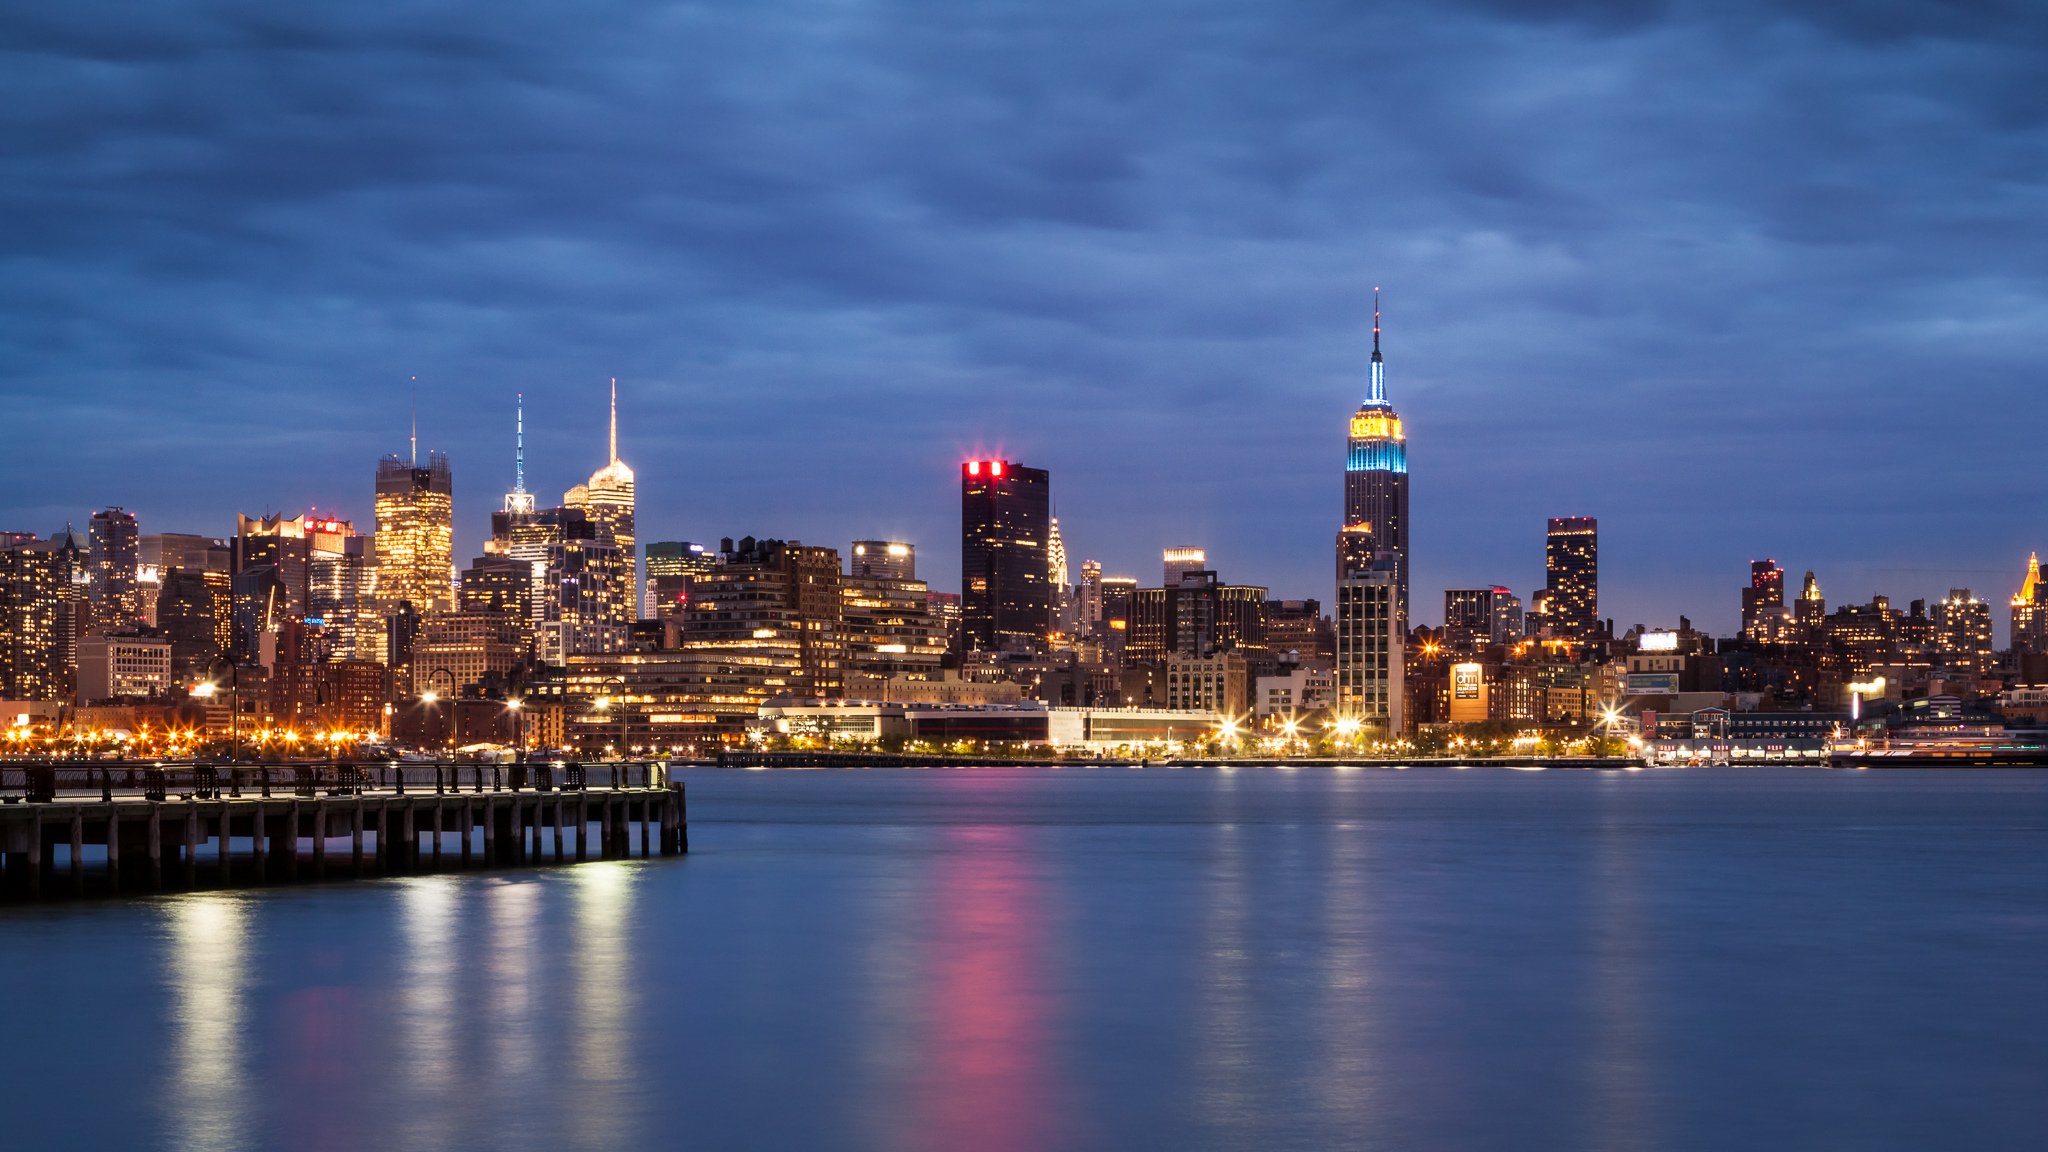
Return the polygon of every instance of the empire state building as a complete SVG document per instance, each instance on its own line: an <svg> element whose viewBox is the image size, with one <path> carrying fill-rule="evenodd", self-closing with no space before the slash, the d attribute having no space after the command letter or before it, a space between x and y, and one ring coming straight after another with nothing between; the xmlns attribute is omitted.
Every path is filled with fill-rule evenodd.
<svg viewBox="0 0 2048 1152"><path fill-rule="evenodd" d="M1386 399L1383 359L1380 348L1380 307L1376 289L1369 387L1362 404L1350 418L1345 483L1344 525L1336 540L1338 579L1390 562L1397 574L1400 619L1408 620L1409 482L1405 437L1402 421Z"/></svg>

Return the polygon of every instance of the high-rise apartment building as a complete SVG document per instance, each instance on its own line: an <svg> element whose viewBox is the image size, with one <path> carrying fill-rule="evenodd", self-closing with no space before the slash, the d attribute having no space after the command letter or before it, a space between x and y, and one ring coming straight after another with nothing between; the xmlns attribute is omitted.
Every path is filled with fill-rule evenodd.
<svg viewBox="0 0 2048 1152"><path fill-rule="evenodd" d="M1546 545L1546 570L1550 595L1549 621L1554 634L1564 639L1585 640L1595 637L1599 628L1598 603L1598 538L1597 519L1590 517L1549 518Z"/></svg>
<svg viewBox="0 0 2048 1152"><path fill-rule="evenodd" d="M465 612L497 612L512 624L523 647L531 646L534 634L533 600L535 588L531 563L507 556L487 554L475 559L470 567L463 571L458 596L459 609Z"/></svg>
<svg viewBox="0 0 2048 1152"><path fill-rule="evenodd" d="M592 474L587 484L574 487L565 494L563 505L584 510L596 527L598 541L617 547L624 568L626 602L635 614L642 608L639 587L636 536L636 478L633 470L618 457L617 380L612 379L608 462Z"/></svg>
<svg viewBox="0 0 2048 1152"><path fill-rule="evenodd" d="M35 701L63 700L70 696L75 682L75 654L80 615L87 611L90 554L69 529L47 541L9 542L10 546L0 548L0 698Z"/></svg>
<svg viewBox="0 0 2048 1152"><path fill-rule="evenodd" d="M1323 613L1321 601L1314 599L1270 600L1266 607L1267 647L1285 663L1309 664L1327 669L1335 655L1335 638L1331 620Z"/></svg>
<svg viewBox="0 0 2048 1152"><path fill-rule="evenodd" d="M1409 512L1408 463L1403 422L1387 400L1380 342L1380 308L1376 289L1370 376L1365 399L1350 419L1346 461L1344 523L1337 541L1338 578L1389 555L1394 558L1397 573L1399 614L1403 625L1408 618Z"/></svg>
<svg viewBox="0 0 2048 1152"><path fill-rule="evenodd" d="M841 587L841 628L849 695L877 681L892 678L927 679L937 676L949 643L946 623L934 612L928 585L912 576L901 577L878 573L861 559L863 546L872 552L877 542L857 542ZM914 572L914 565L903 556L896 565L883 565L887 570Z"/></svg>
<svg viewBox="0 0 2048 1152"><path fill-rule="evenodd" d="M1400 608L1400 559L1387 554L1369 568L1348 573L1338 584L1336 684L1339 718L1355 720L1362 726L1396 736L1402 732L1405 716L1404 654L1405 628Z"/></svg>
<svg viewBox="0 0 2048 1152"><path fill-rule="evenodd" d="M93 513L89 529L90 551L89 596L93 612L93 630L98 631L123 631L135 629L143 621L137 585L139 558L139 535L136 517L122 508L114 507Z"/></svg>
<svg viewBox="0 0 2048 1152"><path fill-rule="evenodd" d="M963 645L970 651L997 651L1007 648L1044 649L1054 625L1054 600L1047 550L1050 531L1049 473L1002 460L972 460L962 466L962 517Z"/></svg>
<svg viewBox="0 0 2048 1152"><path fill-rule="evenodd" d="M524 645L516 621L503 612L485 610L440 612L424 618L412 643L409 666L411 692L416 696L431 690L455 696L485 683L487 678L504 679L523 655Z"/></svg>
<svg viewBox="0 0 2048 1152"><path fill-rule="evenodd" d="M133 699L156 699L170 697L172 681L171 644L163 638L131 634L97 634L81 638L78 645L77 699L80 704Z"/></svg>
<svg viewBox="0 0 2048 1152"><path fill-rule="evenodd" d="M447 456L431 451L426 467L419 467L416 456L409 462L391 454L379 461L376 477L375 510L376 596L379 616L388 618L400 603L409 603L421 615L455 608L452 515L452 474Z"/></svg>
<svg viewBox="0 0 2048 1152"><path fill-rule="evenodd" d="M1992 613L1989 603L1974 597L1968 588L1950 590L1946 598L1934 602L1929 610L1934 632L1934 645L1943 663L1953 668L1962 668L1981 673L1991 668L1994 652Z"/></svg>
<svg viewBox="0 0 2048 1152"><path fill-rule="evenodd" d="M915 546L903 541L861 540L852 542L848 575L907 581L917 580Z"/></svg>
<svg viewBox="0 0 2048 1152"><path fill-rule="evenodd" d="M1135 589L1127 597L1122 656L1126 662L1161 662L1171 656L1200 657L1230 650L1253 660L1265 657L1269 650L1267 635L1267 588L1256 586L1224 585L1213 570L1183 571L1175 587Z"/></svg>
<svg viewBox="0 0 2048 1152"><path fill-rule="evenodd" d="M709 573L694 576L686 604L671 626L682 649L726 654L751 666L771 671L780 689L826 697L840 695L845 655L839 558L836 549L804 546L796 541L747 539L721 541L721 563Z"/></svg>

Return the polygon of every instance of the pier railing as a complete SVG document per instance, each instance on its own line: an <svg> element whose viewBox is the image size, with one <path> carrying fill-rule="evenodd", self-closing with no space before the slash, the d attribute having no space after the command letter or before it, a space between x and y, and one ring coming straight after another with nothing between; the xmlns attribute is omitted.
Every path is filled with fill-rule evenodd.
<svg viewBox="0 0 2048 1152"><path fill-rule="evenodd" d="M48 803L62 800L136 798L156 801L262 797L354 797L382 795L618 790L663 787L667 780L664 762L617 762L533 761L510 763L446 762L333 762L260 764L187 762L60 762L0 763L0 803Z"/></svg>

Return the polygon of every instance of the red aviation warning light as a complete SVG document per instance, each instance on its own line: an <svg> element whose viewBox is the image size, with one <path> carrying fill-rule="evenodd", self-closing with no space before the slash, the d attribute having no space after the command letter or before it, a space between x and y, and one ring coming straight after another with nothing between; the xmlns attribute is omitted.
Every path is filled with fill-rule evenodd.
<svg viewBox="0 0 2048 1152"><path fill-rule="evenodd" d="M996 461L991 461L989 465L991 475L1000 479L1004 472L1004 462L998 460Z"/></svg>
<svg viewBox="0 0 2048 1152"><path fill-rule="evenodd" d="M980 476L981 461L975 460L967 462L967 471L970 476Z"/></svg>

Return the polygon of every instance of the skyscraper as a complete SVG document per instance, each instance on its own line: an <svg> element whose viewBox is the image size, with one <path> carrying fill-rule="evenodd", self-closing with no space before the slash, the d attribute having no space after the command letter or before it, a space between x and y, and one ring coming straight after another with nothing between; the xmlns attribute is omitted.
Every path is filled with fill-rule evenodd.
<svg viewBox="0 0 2048 1152"><path fill-rule="evenodd" d="M430 452L427 467L419 467L416 452L410 462L391 454L379 461L376 478L375 513L376 588L380 615L388 618L401 602L410 602L419 614L454 609L452 513L452 474L447 457L438 451Z"/></svg>
<svg viewBox="0 0 2048 1152"><path fill-rule="evenodd" d="M1380 307L1376 288L1370 377L1365 400L1350 419L1346 466L1344 524L1337 542L1338 577L1384 556L1393 556L1398 577L1397 599L1402 626L1408 620L1409 522L1409 478L1403 422L1386 399L1383 359L1380 348Z"/></svg>
<svg viewBox="0 0 2048 1152"><path fill-rule="evenodd" d="M119 631L133 629L142 621L136 579L139 560L137 519L119 506L93 513L90 523L89 593L96 631Z"/></svg>
<svg viewBox="0 0 2048 1152"><path fill-rule="evenodd" d="M1050 529L1049 473L1002 460L971 460L962 465L962 512L963 641L969 651L997 651L1007 647L1044 648L1053 627L1053 599L1047 551Z"/></svg>
<svg viewBox="0 0 2048 1152"><path fill-rule="evenodd" d="M1797 625L1807 628L1818 628L1823 624L1826 614L1826 602L1814 572L1810 570L1805 573L1798 598L1794 607L1794 620Z"/></svg>
<svg viewBox="0 0 2048 1152"><path fill-rule="evenodd" d="M1338 581L1336 686L1339 716L1392 736L1402 733L1405 716L1404 654L1405 627L1399 606L1400 559L1385 553L1368 568L1348 572Z"/></svg>
<svg viewBox="0 0 2048 1152"><path fill-rule="evenodd" d="M1776 640L1788 619L1785 607L1785 571L1773 560L1752 561L1750 585L1741 592L1742 634L1753 640Z"/></svg>
<svg viewBox="0 0 2048 1152"><path fill-rule="evenodd" d="M652 541L646 552L646 577L643 607L643 619L669 619L687 599L693 575L710 571L718 563L718 554L702 545L686 541ZM910 562L914 576L914 556Z"/></svg>
<svg viewBox="0 0 2048 1152"><path fill-rule="evenodd" d="M1946 598L1934 602L1930 607L1936 650L1943 662L1954 668L1964 668L1981 673L1989 669L1993 658L1992 615L1989 603L1974 597L1968 588L1950 590Z"/></svg>
<svg viewBox="0 0 2048 1152"><path fill-rule="evenodd" d="M2038 554L2031 555L2021 590L2011 599L2011 647L2022 655L2048 653L2048 584L2042 580Z"/></svg>
<svg viewBox="0 0 2048 1152"><path fill-rule="evenodd" d="M1185 547L1166 548L1162 554L1162 587L1171 588L1178 587L1184 576L1209 570L1205 548Z"/></svg>
<svg viewBox="0 0 2048 1152"><path fill-rule="evenodd" d="M1546 570L1550 597L1549 614L1552 630L1558 637L1582 640L1591 638L1598 631L1598 538L1597 519L1589 517L1549 518L1546 545Z"/></svg>
<svg viewBox="0 0 2048 1152"><path fill-rule="evenodd" d="M1504 585L1480 588L1446 589L1444 595L1445 644L1455 652L1472 652L1493 645L1512 644L1522 636L1524 616L1521 600Z"/></svg>
<svg viewBox="0 0 2048 1152"><path fill-rule="evenodd" d="M524 477L523 428L523 392L515 395L515 471L513 487L506 494L503 505L503 512L519 514L529 514L535 511L536 503L534 495L527 490Z"/></svg>
<svg viewBox="0 0 2048 1152"><path fill-rule="evenodd" d="M637 615L641 608L638 573L638 555L635 542L636 480L633 470L620 459L618 452L617 397L615 377L611 382L609 458L605 465L592 474L587 484L574 487L564 497L564 506L583 509L597 528L599 540L617 546L627 575L624 590L631 615Z"/></svg>
<svg viewBox="0 0 2048 1152"><path fill-rule="evenodd" d="M77 538L69 530L46 541L10 542L0 549L0 698L45 701L68 698L74 685L76 615L81 605L81 580L90 566L89 553L79 548Z"/></svg>

